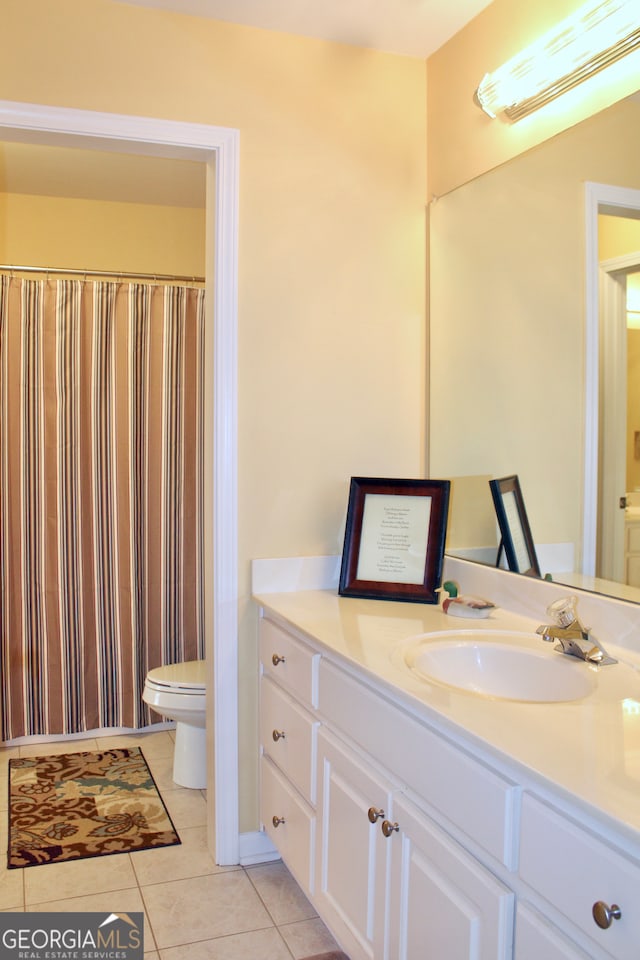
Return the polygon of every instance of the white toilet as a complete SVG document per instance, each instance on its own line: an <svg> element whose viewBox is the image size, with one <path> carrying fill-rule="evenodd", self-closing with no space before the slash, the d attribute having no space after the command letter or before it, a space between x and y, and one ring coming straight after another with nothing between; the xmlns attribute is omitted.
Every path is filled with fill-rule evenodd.
<svg viewBox="0 0 640 960"><path fill-rule="evenodd" d="M197 789L206 788L206 732L205 725L206 693L205 660L197 660L163 666L150 670L146 677L142 700L162 716L176 721L176 735L173 772L173 781L182 786Z"/></svg>

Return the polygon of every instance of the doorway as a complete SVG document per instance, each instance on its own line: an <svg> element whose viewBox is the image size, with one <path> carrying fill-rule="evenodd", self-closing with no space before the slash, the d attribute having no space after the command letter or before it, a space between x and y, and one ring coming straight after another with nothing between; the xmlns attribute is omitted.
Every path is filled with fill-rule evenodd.
<svg viewBox="0 0 640 960"><path fill-rule="evenodd" d="M618 439L619 430L626 421L626 394L614 389L616 370L626 369L626 321L620 320L607 329L613 339L602 337L601 317L605 312L620 318L624 317L626 308L626 280L619 277L634 270L633 263L617 265L609 271L601 268L599 260L599 240L598 219L600 214L640 219L640 190L587 182L585 190L586 265L585 382L585 426L582 572L590 577L601 576L612 571L615 557L622 554L624 537L624 515L615 501L615 490L618 498L626 489L626 455L625 442ZM603 519L601 505L607 503L612 512L606 524ZM602 400L606 395L608 399L605 429ZM603 563L603 550L608 558ZM614 516L612 502L618 512ZM603 534L607 539L606 544L602 542Z"/></svg>
<svg viewBox="0 0 640 960"><path fill-rule="evenodd" d="M213 817L209 805L208 843L218 864L239 863L238 793L237 648L237 290L239 134L237 130L198 124L0 101L0 136L10 140L51 145L76 145L86 148L192 159L207 164L206 265L207 289L207 329L212 335L205 336L205 413L210 425L205 431L205 472L212 495L205 498L205 624L208 690L207 711L208 777L208 792L213 798Z"/></svg>
<svg viewBox="0 0 640 960"><path fill-rule="evenodd" d="M635 429L628 415L630 380L628 374L628 365L634 343L628 329L627 316L627 279L640 269L640 252L601 262L601 330L600 383L601 430L599 480L597 577L619 583L628 583L625 561L628 513L626 500L634 485L630 479L633 465L633 454L629 440L629 430ZM640 456L640 431L638 431L638 453Z"/></svg>

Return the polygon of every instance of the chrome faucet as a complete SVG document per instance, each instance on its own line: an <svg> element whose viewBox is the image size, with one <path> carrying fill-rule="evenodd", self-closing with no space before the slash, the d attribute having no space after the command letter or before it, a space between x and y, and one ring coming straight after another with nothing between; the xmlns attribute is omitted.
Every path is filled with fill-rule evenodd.
<svg viewBox="0 0 640 960"><path fill-rule="evenodd" d="M571 596L554 601L549 605L546 612L552 617L555 622L549 625L542 625L538 627L536 632L541 635L543 640L550 642L557 641L555 649L565 654L599 665L616 664L617 660L608 655L602 646L590 633L590 629L583 626L576 613L577 597Z"/></svg>

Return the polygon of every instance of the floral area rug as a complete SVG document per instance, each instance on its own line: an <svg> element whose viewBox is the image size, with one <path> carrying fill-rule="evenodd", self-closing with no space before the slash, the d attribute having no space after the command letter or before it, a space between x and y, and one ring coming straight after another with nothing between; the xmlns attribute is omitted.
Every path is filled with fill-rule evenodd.
<svg viewBox="0 0 640 960"><path fill-rule="evenodd" d="M307 960L349 960L346 954L340 951L331 951L331 952L315 955L312 957L308 957Z"/></svg>
<svg viewBox="0 0 640 960"><path fill-rule="evenodd" d="M130 748L33 758L11 759L9 763L9 835L8 868L18 868L179 844L180 840L163 803L140 748Z"/></svg>

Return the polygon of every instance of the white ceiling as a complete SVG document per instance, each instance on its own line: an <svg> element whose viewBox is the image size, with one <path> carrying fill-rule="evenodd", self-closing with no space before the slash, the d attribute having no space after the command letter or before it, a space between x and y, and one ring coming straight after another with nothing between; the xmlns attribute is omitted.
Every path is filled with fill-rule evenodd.
<svg viewBox="0 0 640 960"><path fill-rule="evenodd" d="M128 3L304 36L312 37L414 57L427 58L487 6L492 0L119 0Z"/></svg>

